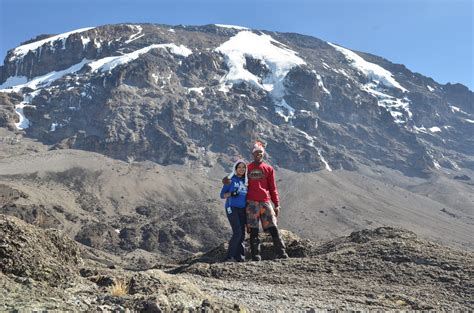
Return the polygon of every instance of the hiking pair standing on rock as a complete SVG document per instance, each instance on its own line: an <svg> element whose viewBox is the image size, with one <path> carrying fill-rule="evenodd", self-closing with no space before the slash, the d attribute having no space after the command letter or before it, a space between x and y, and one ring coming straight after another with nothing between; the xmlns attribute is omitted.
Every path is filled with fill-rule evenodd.
<svg viewBox="0 0 474 313"><path fill-rule="evenodd" d="M254 161L246 165L245 161L239 160L235 163L231 174L223 179L224 186L221 191L221 198L226 199L225 206L228 219L232 228L232 236L229 242L226 260L241 262L245 261L245 252L244 248L245 230L247 224L250 231L250 244L252 260L257 261L261 260L260 250L259 227L260 221L263 229L271 234L275 251L277 258L288 258L285 246L277 227L277 218L280 212L279 197L275 180L274 168L263 161L265 149L262 143L258 141L254 144L252 151ZM274 208L271 203L273 201Z"/></svg>

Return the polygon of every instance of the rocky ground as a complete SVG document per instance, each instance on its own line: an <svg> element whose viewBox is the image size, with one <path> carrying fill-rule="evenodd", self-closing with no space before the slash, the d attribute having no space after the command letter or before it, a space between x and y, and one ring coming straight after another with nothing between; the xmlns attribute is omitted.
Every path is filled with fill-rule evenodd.
<svg viewBox="0 0 474 313"><path fill-rule="evenodd" d="M193 263L177 271L211 294L233 301L240 301L247 307L261 310L282 311L318 309L332 310L337 309L364 310L372 309L395 310L447 310L472 308L474 304L472 300L473 289L472 278L474 266L472 254L454 250L426 241L418 239L414 233L390 227L356 232L321 245L302 240L286 233L289 254L293 257L288 260L270 260L259 263L250 262L243 265L236 263Z"/></svg>
<svg viewBox="0 0 474 313"><path fill-rule="evenodd" d="M177 311L223 311L330 310L340 309L363 310L474 310L472 298L474 290L472 282L474 258L472 253L455 250L419 238L412 232L388 227L359 231L321 245L300 238L289 232L283 232L291 259L275 261L268 238L264 238L263 261L239 263L220 262L225 252L225 243L206 253L192 257L176 265L157 263L147 269L130 271L118 265L92 260L90 251L57 231L40 229L13 217L0 215L0 253L1 281L0 310L59 310L118 311L127 309L147 312L172 310ZM112 287L120 281L127 284L126 292L122 296L112 294Z"/></svg>
<svg viewBox="0 0 474 313"><path fill-rule="evenodd" d="M42 310L119 311L127 309L144 311L197 309L202 307L232 309L234 305L228 301L218 299L202 291L195 285L179 276L167 274L162 270L154 269L143 271L130 271L122 268L104 264L90 259L91 255L83 246L56 231L40 229L13 217L0 215L0 251L1 287L3 291L0 296L0 310ZM127 285L123 296L113 296L112 289L118 282L123 282Z"/></svg>

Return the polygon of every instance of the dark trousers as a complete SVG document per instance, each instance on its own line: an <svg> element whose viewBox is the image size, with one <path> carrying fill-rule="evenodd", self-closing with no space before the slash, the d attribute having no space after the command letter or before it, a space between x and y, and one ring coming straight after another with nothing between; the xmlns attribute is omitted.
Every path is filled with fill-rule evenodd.
<svg viewBox="0 0 474 313"><path fill-rule="evenodd" d="M244 244L245 236L246 214L245 208L241 208L231 207L230 210L231 212L229 214L229 207L227 210L227 216L232 229L232 236L229 242L229 245L227 253L227 259L233 258L238 261L245 261L245 255Z"/></svg>

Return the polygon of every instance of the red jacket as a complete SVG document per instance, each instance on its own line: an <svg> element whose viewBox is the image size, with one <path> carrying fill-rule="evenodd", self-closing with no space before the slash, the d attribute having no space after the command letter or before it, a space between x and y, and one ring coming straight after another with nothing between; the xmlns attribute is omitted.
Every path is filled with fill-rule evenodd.
<svg viewBox="0 0 474 313"><path fill-rule="evenodd" d="M263 162L261 163L251 162L253 163L248 164L248 190L247 199L249 200L261 202L267 202L271 200L276 207L279 206L279 198L276 184L275 180L275 176L273 167Z"/></svg>

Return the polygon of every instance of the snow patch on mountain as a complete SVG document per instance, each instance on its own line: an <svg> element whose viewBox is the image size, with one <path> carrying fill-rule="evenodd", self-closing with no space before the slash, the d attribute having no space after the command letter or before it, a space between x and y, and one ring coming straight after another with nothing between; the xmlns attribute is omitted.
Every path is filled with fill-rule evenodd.
<svg viewBox="0 0 474 313"><path fill-rule="evenodd" d="M441 169L441 165L439 163L436 159L432 158L432 160L433 164L436 169Z"/></svg>
<svg viewBox="0 0 474 313"><path fill-rule="evenodd" d="M413 126L413 131L416 133L428 133L426 128L424 126L418 127L416 126L417 125Z"/></svg>
<svg viewBox="0 0 474 313"><path fill-rule="evenodd" d="M81 40L83 45L83 50L85 50L90 41L91 41L89 37L85 37L81 36Z"/></svg>
<svg viewBox="0 0 474 313"><path fill-rule="evenodd" d="M82 69L84 65L90 62L90 60L83 59L80 63L74 65L62 71L54 71L44 75L33 78L29 82L25 76L16 77L9 77L5 83L0 86L0 92L16 92L20 93L22 89L26 87L34 90L32 92L24 94L24 100L19 104L15 106L15 111L19 118L19 122L15 124L16 128L20 130L28 128L31 124L24 114L24 107L36 107L30 104L34 97L38 95L40 91L51 85L55 81L67 75L72 74Z"/></svg>
<svg viewBox="0 0 474 313"><path fill-rule="evenodd" d="M413 130L416 132L419 132L429 134L429 132L434 133L441 132L442 130L440 127L436 126L435 126L428 128L427 128L422 125L421 127L413 126ZM442 128L447 129L451 128L451 126L443 126Z"/></svg>
<svg viewBox="0 0 474 313"><path fill-rule="evenodd" d="M349 62L351 66L358 70L370 79L378 84L381 84L387 87L395 88L399 89L404 92L408 92L408 90L401 86L394 78L392 73L380 66L376 64L366 61L361 57L352 51L339 46L328 42L328 44L335 48L335 49L343 54Z"/></svg>
<svg viewBox="0 0 474 313"><path fill-rule="evenodd" d="M9 77L5 83L0 86L0 92L20 92L21 89L26 87L30 88L34 90L44 87L48 87L51 83L69 74L74 73L78 71L86 64L91 61L84 59L81 62L61 71L54 71L38 77L33 78L29 81L24 76L16 77Z"/></svg>
<svg viewBox="0 0 474 313"><path fill-rule="evenodd" d="M311 136L307 133L301 130L302 129L294 128L305 137L308 142L308 146L310 146L316 149L319 157L322 163L323 163L326 170L331 172L332 170L332 169L329 164L323 156L321 152L321 149L315 146L314 139L317 137Z"/></svg>
<svg viewBox="0 0 474 313"><path fill-rule="evenodd" d="M330 94L330 92L324 85L321 75L317 74L318 73L314 70L311 71L315 74L318 81L318 86L322 89L324 93L329 94Z"/></svg>
<svg viewBox="0 0 474 313"><path fill-rule="evenodd" d="M341 74L347 78L352 81L354 81L354 80L348 72L343 69L331 69L335 72Z"/></svg>
<svg viewBox="0 0 474 313"><path fill-rule="evenodd" d="M35 107L25 102L21 102L21 103L15 106L15 112L19 117L19 122L17 123L15 123L15 127L20 130L22 130L28 128L30 124L29 120L28 120L24 114L23 109L28 106L31 107Z"/></svg>
<svg viewBox="0 0 474 313"><path fill-rule="evenodd" d="M218 24L214 24L214 25L219 27L226 28L241 30L249 30L249 28L241 26L232 25Z"/></svg>
<svg viewBox="0 0 474 313"><path fill-rule="evenodd" d="M270 93L277 107L276 112L282 115L287 120L294 115L294 109L285 102L283 98L286 93L283 81L287 74L293 67L306 64L304 60L297 56L297 53L274 39L270 36L265 34L258 34L248 31L241 31L217 48L215 50L223 54L229 71L221 80L221 85L220 90L224 92L228 91L228 86L242 82L247 82ZM261 61L271 72L263 79L253 74L246 69L246 57L250 57Z"/></svg>
<svg viewBox="0 0 474 313"><path fill-rule="evenodd" d="M12 56L10 56L9 61L11 61L22 58L26 55L31 51L34 51L43 46L46 45L52 46L56 41L61 40L62 42L62 47L65 48L65 42L70 35L77 33L82 33L94 28L94 27L85 28L79 29L61 34L27 44L18 47L13 50Z"/></svg>
<svg viewBox="0 0 474 313"><path fill-rule="evenodd" d="M194 87L192 88L186 88L188 92L189 93L194 92L200 95L203 95L203 90L207 87Z"/></svg>
<svg viewBox="0 0 474 313"><path fill-rule="evenodd" d="M94 39L93 44L94 42L94 48L95 46L98 50L99 51L100 51L102 46L102 42L99 40L95 38Z"/></svg>
<svg viewBox="0 0 474 313"><path fill-rule="evenodd" d="M316 150L318 151L318 156L319 156L321 161L325 166L326 170L332 172L332 169L329 164L323 156L321 152L321 149Z"/></svg>
<svg viewBox="0 0 474 313"><path fill-rule="evenodd" d="M435 126L436 127L432 127L428 129L433 133L440 132L441 132L441 129L440 128Z"/></svg>
<svg viewBox="0 0 474 313"><path fill-rule="evenodd" d="M127 44L136 40L144 36L144 34L141 34L143 29L141 26L137 25L129 25L130 27L135 28L137 32L131 35L129 39L126 41L124 42Z"/></svg>
<svg viewBox="0 0 474 313"><path fill-rule="evenodd" d="M14 88L17 86L23 86L28 82L28 78L25 76L13 76L13 77L6 78L8 79L1 85L0 86L0 92L18 92L19 89Z"/></svg>
<svg viewBox="0 0 474 313"><path fill-rule="evenodd" d="M397 124L404 124L414 116L410 110L410 100L405 97L402 99L391 96L381 91L379 91L377 86L373 83L369 83L361 87L362 90L364 90L378 99L378 106L383 107L391 114Z"/></svg>
<svg viewBox="0 0 474 313"><path fill-rule="evenodd" d="M20 130L21 130L25 129L29 127L31 123L30 122L26 117L24 113L24 108L26 107L30 107L35 108L35 106L31 105L32 99L40 92L38 91L34 91L34 92L27 94L26 93L23 97L23 101L19 103L21 104L15 105L15 112L19 117L19 122L15 123L15 127Z"/></svg>
<svg viewBox="0 0 474 313"><path fill-rule="evenodd" d="M453 113L458 112L460 112L461 111L459 107L454 106L450 106L451 109Z"/></svg>
<svg viewBox="0 0 474 313"><path fill-rule="evenodd" d="M61 124L56 123L52 123L51 125L50 132L52 132L56 131L56 128Z"/></svg>
<svg viewBox="0 0 474 313"><path fill-rule="evenodd" d="M275 112L279 115L287 122L289 121L289 119L293 117L295 112L295 109L289 105L287 103L284 99L278 99L280 100L273 99L277 101L274 103L278 106L275 108Z"/></svg>
<svg viewBox="0 0 474 313"><path fill-rule="evenodd" d="M108 57L94 61L88 64L92 71L93 72L108 72L112 71L116 67L128 63L137 59L143 54L147 53L153 49L164 49L173 54L186 57L193 53L192 51L183 45L178 46L173 43L169 44L154 44L149 46L124 55Z"/></svg>
<svg viewBox="0 0 474 313"><path fill-rule="evenodd" d="M459 107L453 106L451 104L450 108L453 113L459 113L470 116L472 115L462 110Z"/></svg>
<svg viewBox="0 0 474 313"><path fill-rule="evenodd" d="M394 119L395 123L400 124L404 124L414 116L410 110L410 100L406 97L400 99L387 94L387 87L399 89L403 92L408 92L408 90L401 86L395 79L392 73L378 65L364 60L364 59L355 53L349 50L334 44L327 43L343 54L353 68L364 74L370 81L366 84L361 86L361 89L367 92L373 96L378 100L378 105L387 109ZM351 76L342 69L334 70L341 73L352 80Z"/></svg>

